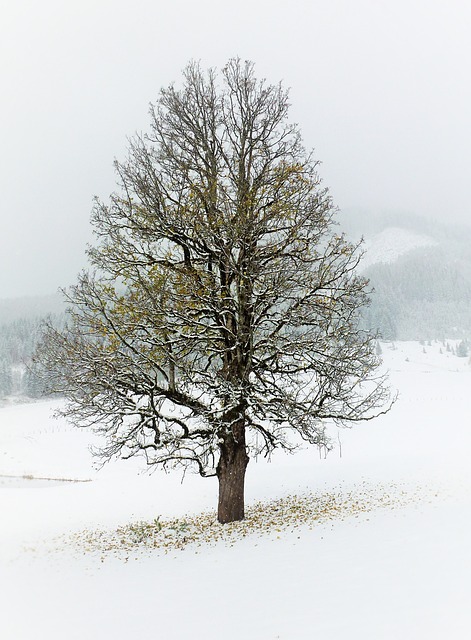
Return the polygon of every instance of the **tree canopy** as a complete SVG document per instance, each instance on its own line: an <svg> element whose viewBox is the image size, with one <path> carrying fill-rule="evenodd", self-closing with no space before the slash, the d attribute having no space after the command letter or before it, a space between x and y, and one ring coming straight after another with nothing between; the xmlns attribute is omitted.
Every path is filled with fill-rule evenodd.
<svg viewBox="0 0 471 640"><path fill-rule="evenodd" d="M219 521L226 522L244 517L244 476L249 457L293 446L297 437L316 446L325 442L325 420L346 424L369 419L388 408L389 394L375 351L375 336L359 327L359 314L368 301L368 281L354 273L362 251L338 232L334 222L335 208L317 173L318 164L304 148L298 127L288 121L288 91L255 77L253 63L231 59L220 74L191 62L184 71L182 88L166 87L150 110L150 131L131 139L127 160L115 163L119 186L108 202L96 200L91 220L98 241L88 252L91 267L66 294L69 305L66 329L48 328L35 360L48 370L49 389L65 395L68 401L62 412L78 425L93 427L104 434L103 457L144 455L148 465L192 465L203 475L219 477Z"/></svg>

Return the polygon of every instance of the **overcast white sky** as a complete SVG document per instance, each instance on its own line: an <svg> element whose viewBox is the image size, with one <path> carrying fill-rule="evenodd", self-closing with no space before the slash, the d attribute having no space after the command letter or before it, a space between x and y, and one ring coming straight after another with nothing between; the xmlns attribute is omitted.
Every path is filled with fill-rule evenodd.
<svg viewBox="0 0 471 640"><path fill-rule="evenodd" d="M74 282L77 271L86 265L84 249L91 236L89 221L93 194L105 198L114 189L113 158L124 158L127 136L147 128L148 103L155 100L160 87L181 79L181 71L190 59L200 59L204 67L221 67L232 55L255 61L258 75L291 87L292 119L300 124L307 147L314 147L316 157L323 162L320 172L339 207L375 210L401 210L447 220L467 221L470 217L471 119L471 2L467 0L318 0L282 2L275 0L198 0L132 0L0 0L0 131L0 298L52 292Z"/></svg>

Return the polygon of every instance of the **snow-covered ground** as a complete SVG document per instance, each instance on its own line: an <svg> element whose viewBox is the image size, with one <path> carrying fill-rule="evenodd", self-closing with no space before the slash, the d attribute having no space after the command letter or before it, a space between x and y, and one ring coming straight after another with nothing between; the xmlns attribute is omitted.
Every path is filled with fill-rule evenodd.
<svg viewBox="0 0 471 640"><path fill-rule="evenodd" d="M363 512L350 511L309 525L247 535L243 539L187 546L182 551L136 550L129 553L85 552L71 535L85 529L111 531L128 522L177 516L215 509L217 482L187 475L182 485L180 474L143 473L138 461L117 461L97 471L88 449L93 439L91 434L50 418L54 402L0 408L0 476L0 489L0 639L5 640L116 640L146 637L172 639L266 639L379 640L458 639L471 637L471 558L469 536L471 521L471 475L469 460L471 448L471 367L466 358L455 357L441 344L399 343L382 347L392 386L399 390L399 398L391 413L372 422L332 433L337 446L326 458L311 448L295 455L275 454L270 463L251 461L247 474L247 503L310 491L318 495L380 490L398 497L390 506ZM88 482L57 482L62 478ZM27 477L44 478L39 483Z"/></svg>

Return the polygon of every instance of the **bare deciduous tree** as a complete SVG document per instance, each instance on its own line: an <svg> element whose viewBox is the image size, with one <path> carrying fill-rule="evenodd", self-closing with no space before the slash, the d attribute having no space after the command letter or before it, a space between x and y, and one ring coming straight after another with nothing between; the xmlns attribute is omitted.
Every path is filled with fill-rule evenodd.
<svg viewBox="0 0 471 640"><path fill-rule="evenodd" d="M325 444L324 420L347 424L369 419L386 410L390 401L384 377L377 373L376 338L359 328L359 315L368 302L367 281L354 273L362 252L335 231L333 205L317 174L317 164L304 149L297 126L288 122L288 95L281 85L273 86L255 78L253 64L232 59L219 76L215 71L204 72L194 63L185 69L183 89L165 88L151 111L150 134L135 137L130 143L128 160L115 165L120 187L108 203L96 202L92 219L98 243L88 251L92 272L84 272L67 295L70 305L66 329L48 328L35 359L48 371L52 389L68 398L63 413L79 426L91 426L104 434L103 457L145 455L149 465L194 465L202 476L217 476L219 483L218 520L224 523L244 518L244 478L249 457L293 445L293 433L315 446Z"/></svg>

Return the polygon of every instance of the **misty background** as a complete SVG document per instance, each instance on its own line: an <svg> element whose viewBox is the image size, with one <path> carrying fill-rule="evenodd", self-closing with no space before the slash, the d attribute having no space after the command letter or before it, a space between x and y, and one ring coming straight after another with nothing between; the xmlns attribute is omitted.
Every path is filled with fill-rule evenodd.
<svg viewBox="0 0 471 640"><path fill-rule="evenodd" d="M464 1L317 0L286 2L242 0L237 2L136 0L132 3L117 0L45 1L19 0L0 4L0 54L2 98L0 105L1 149L0 198L0 299L53 292L74 282L77 272L86 265L84 247L92 238L89 219L94 194L106 199L115 186L112 162L126 154L127 137L148 127L148 104L156 99L160 88L181 78L181 71L190 59L200 60L203 67L221 67L232 55L255 61L257 75L291 88L291 118L300 124L306 146L315 149L315 157L323 162L319 171L340 209L360 208L369 212L404 211L444 221L467 222L469 209L468 171L471 164L471 86L469 82L471 5Z"/></svg>
<svg viewBox="0 0 471 640"><path fill-rule="evenodd" d="M60 316L62 308L56 289L75 283L77 273L86 266L85 248L93 239L89 221L94 195L106 200L116 186L112 160L125 158L128 136L147 129L149 103L155 101L162 86L181 83L181 72L190 59L199 60L203 68L220 68L233 56L254 60L256 75L291 88L291 119L299 123L306 147L314 148L320 174L340 211L340 224L353 239L364 236L367 251L362 268L375 290L365 324L379 329L385 339L460 340L466 346L471 333L471 233L468 186L471 163L471 85L468 80L471 60L471 4L465 1L403 0L320 0L285 2L257 0L226 3L209 0L161 2L148 0L87 0L66 2L19 0L0 5L1 134L0 199L0 395L37 392L24 367L39 333L40 318L49 312Z"/></svg>

